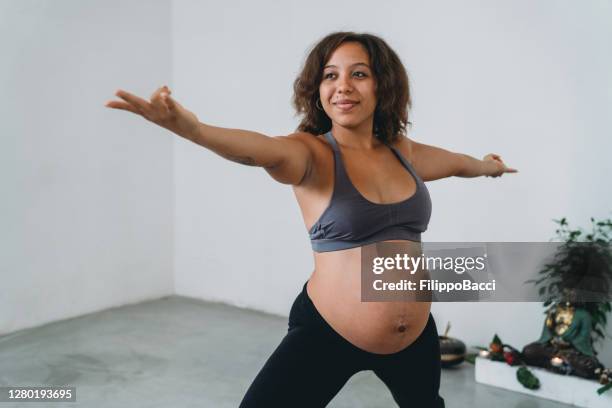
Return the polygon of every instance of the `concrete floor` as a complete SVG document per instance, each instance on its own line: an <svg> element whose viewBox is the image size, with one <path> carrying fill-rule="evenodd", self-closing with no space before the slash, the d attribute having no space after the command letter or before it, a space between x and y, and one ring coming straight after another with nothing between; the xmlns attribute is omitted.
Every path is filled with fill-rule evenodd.
<svg viewBox="0 0 612 408"><path fill-rule="evenodd" d="M36 403L36 407L193 407L236 408L254 377L280 341L287 329L287 318L181 297L173 297L117 308L10 334L0 337L0 386L49 385L76 385L77 403L51 404ZM565 405L475 383L473 366L466 363L452 370L443 370L441 392L449 408L477 407L536 408L569 407ZM372 372L365 371L354 375L328 406L333 408L396 407L388 390ZM1 408L30 406L30 404L0 403Z"/></svg>

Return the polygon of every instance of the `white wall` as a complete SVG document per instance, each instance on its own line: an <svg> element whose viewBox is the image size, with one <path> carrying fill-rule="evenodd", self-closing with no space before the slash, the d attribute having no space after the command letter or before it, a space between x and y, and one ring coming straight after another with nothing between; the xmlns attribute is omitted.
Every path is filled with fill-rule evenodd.
<svg viewBox="0 0 612 408"><path fill-rule="evenodd" d="M290 188L273 182L263 170L237 165L127 114L102 107L118 86L145 96L162 83L172 86L176 98L199 115L201 121L221 126L251 129L271 135L289 134L299 123L290 106L291 86L309 47L327 33L341 29L381 34L400 55L409 71L414 101L412 139L480 157L493 150L521 172L498 179L454 179L428 183L434 202L432 221L424 241L545 241L553 236L552 218L567 216L574 225L587 225L589 216L610 216L609 162L612 96L610 43L612 10L609 2L540 1L384 2L292 2L106 1L22 1L0 2L0 44L3 51L0 79L4 95L0 100L0 176L4 192L0 210L3 231L0 246L0 334L114 306L174 293L230 303L285 315L313 266L307 234ZM451 334L472 344L486 344L496 331L506 342L519 346L538 337L542 322L540 304L433 304L440 332L451 321ZM609 343L601 359L612 366L612 348Z"/></svg>
<svg viewBox="0 0 612 408"><path fill-rule="evenodd" d="M509 165L519 168L520 173L497 179L452 179L428 183L433 199L433 219L424 241L547 241L555 233L552 219L567 216L573 225L587 226L589 217L610 217L612 193L606 178L612 168L609 160L612 98L612 57L608 50L612 32L612 11L609 1L448 1L370 2L366 1L254 2L231 0L215 4L193 1L173 1L173 77L175 96L200 116L201 121L219 126L256 130L269 135L289 134L298 125L290 106L291 86L309 47L328 32L339 30L366 31L381 35L399 53L410 74L414 102L412 139L480 157L489 152L498 152ZM193 144L175 138L175 285L178 294L222 301L285 315L313 266L307 235L290 188L273 182L264 171L230 163ZM538 338L543 320L539 303L439 304L432 307L441 332L449 320L453 326L450 334L466 341L468 345L486 345L497 332L503 340L518 347ZM602 360L612 365L612 349L609 338Z"/></svg>
<svg viewBox="0 0 612 408"><path fill-rule="evenodd" d="M123 113L102 106L119 86L142 94L171 77L171 10L169 1L25 1L0 2L0 48L3 54L0 69L0 113L0 175L3 192L0 207L2 229L0 247L0 334L119 305L174 293L172 274L173 204L172 135Z"/></svg>

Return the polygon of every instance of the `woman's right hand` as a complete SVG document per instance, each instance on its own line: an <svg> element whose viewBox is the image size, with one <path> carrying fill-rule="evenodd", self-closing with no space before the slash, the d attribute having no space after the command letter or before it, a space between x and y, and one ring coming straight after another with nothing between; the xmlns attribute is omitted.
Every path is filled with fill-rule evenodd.
<svg viewBox="0 0 612 408"><path fill-rule="evenodd" d="M116 100L108 101L105 105L106 107L128 111L141 116L146 119L179 135L190 140L195 140L199 127L199 121L195 114L187 110L176 101L170 97L171 90L166 86L162 86L151 95L150 102L120 89L116 91L115 95L123 100L121 101Z"/></svg>

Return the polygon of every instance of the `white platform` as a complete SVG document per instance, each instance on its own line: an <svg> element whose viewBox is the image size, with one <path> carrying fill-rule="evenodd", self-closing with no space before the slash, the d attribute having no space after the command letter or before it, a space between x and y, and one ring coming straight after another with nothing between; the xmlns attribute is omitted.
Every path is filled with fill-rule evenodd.
<svg viewBox="0 0 612 408"><path fill-rule="evenodd" d="M586 408L612 408L612 389L601 395L597 394L597 389L603 386L594 380L588 380L573 376L566 376L549 372L543 369L535 367L529 367L530 371L540 380L540 390L529 390L519 383L516 376L516 372L520 366L511 366L503 362L492 361L488 359L477 357L475 363L475 378L477 382L560 402Z"/></svg>

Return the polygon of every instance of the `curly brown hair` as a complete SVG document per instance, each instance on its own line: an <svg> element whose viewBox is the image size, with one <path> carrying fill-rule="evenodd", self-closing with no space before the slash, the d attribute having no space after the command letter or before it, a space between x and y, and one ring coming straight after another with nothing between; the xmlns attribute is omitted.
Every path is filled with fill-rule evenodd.
<svg viewBox="0 0 612 408"><path fill-rule="evenodd" d="M317 135L328 132L332 128L331 120L324 111L317 108L316 103L319 97L319 87L322 80L323 68L333 52L344 42L358 42L364 47L369 56L377 86L376 96L377 104L374 114L374 134L382 143L392 143L401 135L406 135L406 124L413 125L408 120L408 112L411 107L411 101L408 76L400 59L384 40L377 36L366 33L344 32L335 32L326 36L312 48L305 61L301 72L294 82L293 104L298 115L304 116L296 130Z"/></svg>

